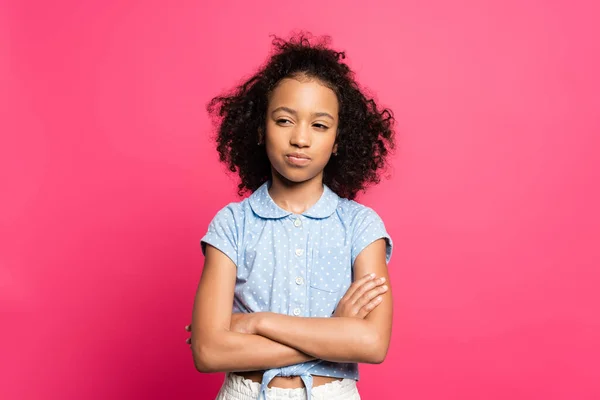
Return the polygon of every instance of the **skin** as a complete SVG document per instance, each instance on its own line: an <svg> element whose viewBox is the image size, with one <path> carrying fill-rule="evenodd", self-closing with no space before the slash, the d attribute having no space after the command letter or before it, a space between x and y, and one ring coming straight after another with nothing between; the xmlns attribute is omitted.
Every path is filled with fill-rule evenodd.
<svg viewBox="0 0 600 400"><path fill-rule="evenodd" d="M272 183L269 193L273 199L280 207L298 214L305 211L318 201L323 191L323 171L333 153L337 150L336 141L338 121L338 102L335 93L315 80L300 77L299 79L284 79L271 94L266 119L265 148L272 167ZM295 165L288 155L299 152L310 159L302 165Z"/></svg>
<svg viewBox="0 0 600 400"><path fill-rule="evenodd" d="M212 246L207 246L204 268L195 299L192 321L190 343L196 367L200 372L234 371L254 381L260 381L263 370L309 361L315 358L339 362L381 363L386 356L391 334L392 318L392 297L387 268L385 256L385 241L381 239L372 243L359 254L353 267L356 276L361 278L354 282L340 301L332 318L317 318L297 317L267 312L244 314L230 314L236 276L236 267L230 259ZM264 143L272 168L272 184L268 193L280 207L298 214L307 210L319 200L323 191L323 170L335 150L338 121L338 102L335 93L317 80L300 76L282 80L271 94L266 119L266 131L258 139ZM298 377L286 378L276 377L269 386L292 388L304 385ZM314 376L314 385L318 386L336 379Z"/></svg>

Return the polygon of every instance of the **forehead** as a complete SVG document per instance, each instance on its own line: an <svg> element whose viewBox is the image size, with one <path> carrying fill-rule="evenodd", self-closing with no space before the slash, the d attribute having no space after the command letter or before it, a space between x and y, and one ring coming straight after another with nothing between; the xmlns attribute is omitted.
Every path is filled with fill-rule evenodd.
<svg viewBox="0 0 600 400"><path fill-rule="evenodd" d="M287 106L301 112L313 112L326 111L333 114L338 114L338 102L337 97L334 91L317 80L309 78L283 78L271 93L269 99L269 109L273 109L281 106Z"/></svg>

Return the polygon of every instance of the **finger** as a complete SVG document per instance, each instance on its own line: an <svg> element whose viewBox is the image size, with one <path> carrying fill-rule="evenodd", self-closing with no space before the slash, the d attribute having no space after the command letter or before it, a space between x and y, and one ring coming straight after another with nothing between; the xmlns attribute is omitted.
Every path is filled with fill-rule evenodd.
<svg viewBox="0 0 600 400"><path fill-rule="evenodd" d="M365 306L361 307L355 317L360 319L364 319L369 313L369 309Z"/></svg>
<svg viewBox="0 0 600 400"><path fill-rule="evenodd" d="M357 289L349 300L354 305L360 298L362 296L369 291L375 288L384 284L386 279L382 276L381 278L375 279L368 281L363 284Z"/></svg>
<svg viewBox="0 0 600 400"><path fill-rule="evenodd" d="M378 286L364 293L355 303L355 305L362 308L363 307L368 304L375 298L378 296L382 295L384 293L388 290L388 286L386 285L381 285L383 286Z"/></svg>
<svg viewBox="0 0 600 400"><path fill-rule="evenodd" d="M356 307L355 305L356 299L360 297L360 295L363 291L376 286L377 284L372 282L376 278L376 273L370 273L365 275L361 278L352 283L352 284L347 291L342 297L338 303L336 310L342 308L350 307L349 309L350 315L356 316L356 313L358 313L361 307ZM367 286L365 289L365 284Z"/></svg>
<svg viewBox="0 0 600 400"><path fill-rule="evenodd" d="M357 314L356 317L363 319L367 317L369 313L375 309L382 302L383 298L381 295L379 295L371 300L371 301L361 308Z"/></svg>
<svg viewBox="0 0 600 400"><path fill-rule="evenodd" d="M374 273L370 273L355 281L350 285L349 289L348 289L343 297L347 298L348 299L352 297L356 290L362 286L364 284L374 279L376 275Z"/></svg>
<svg viewBox="0 0 600 400"><path fill-rule="evenodd" d="M379 305L383 301L383 297L381 295L376 297L361 309L360 315L364 315L361 317L364 318Z"/></svg>

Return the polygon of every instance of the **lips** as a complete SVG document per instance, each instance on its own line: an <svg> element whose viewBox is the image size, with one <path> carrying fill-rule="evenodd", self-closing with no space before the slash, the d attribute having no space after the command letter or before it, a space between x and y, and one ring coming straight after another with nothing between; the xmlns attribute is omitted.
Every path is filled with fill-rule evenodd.
<svg viewBox="0 0 600 400"><path fill-rule="evenodd" d="M310 157L303 153L293 152L295 153L290 153L286 155L289 157L293 157L299 159L306 159L310 160Z"/></svg>
<svg viewBox="0 0 600 400"><path fill-rule="evenodd" d="M310 163L310 157L305 154L296 152L292 153L286 154L286 158L290 164L300 166Z"/></svg>

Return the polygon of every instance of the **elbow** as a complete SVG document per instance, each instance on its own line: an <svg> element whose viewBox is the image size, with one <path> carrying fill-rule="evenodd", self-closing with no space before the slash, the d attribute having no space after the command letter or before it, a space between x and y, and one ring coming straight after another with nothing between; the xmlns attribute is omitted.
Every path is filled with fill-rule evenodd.
<svg viewBox="0 0 600 400"><path fill-rule="evenodd" d="M205 360L194 357L194 365L197 371L203 373L211 373L218 372L212 366L212 365Z"/></svg>
<svg viewBox="0 0 600 400"><path fill-rule="evenodd" d="M217 366L215 362L218 358L215 354L214 348L204 345L195 342L192 346L192 350L194 365L197 371L203 373L210 373L219 372Z"/></svg>
<svg viewBox="0 0 600 400"><path fill-rule="evenodd" d="M375 364L381 364L385 359L387 355L388 349L388 341L386 340L377 333L372 333L366 338L366 342L363 348L366 350L363 361L364 363Z"/></svg>
<svg viewBox="0 0 600 400"><path fill-rule="evenodd" d="M380 348L374 349L374 350L369 361L369 363L374 364L379 364L383 363L386 357L387 353L387 345L384 349L383 346L378 347Z"/></svg>

